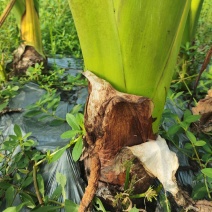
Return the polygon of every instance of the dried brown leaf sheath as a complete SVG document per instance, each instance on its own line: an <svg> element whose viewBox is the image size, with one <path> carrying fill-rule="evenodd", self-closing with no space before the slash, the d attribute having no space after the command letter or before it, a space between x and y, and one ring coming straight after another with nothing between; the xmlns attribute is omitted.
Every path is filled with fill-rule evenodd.
<svg viewBox="0 0 212 212"><path fill-rule="evenodd" d="M152 101L148 98L122 93L117 91L107 82L99 78L87 70L84 74L89 81L89 95L85 112L85 126L87 134L85 144L86 149L85 153L87 156L85 159L85 166L88 179L88 186L81 203L80 210L85 212L94 195L97 188L96 181L99 180L102 182L123 186L125 179L125 170L124 163L128 160L133 158L133 156L126 156L126 154L131 154L130 152L122 149L126 146L133 146L145 142L149 139L155 139L152 129L152 115L153 105ZM144 178L151 182L150 178L142 168L140 163L139 169L133 168L137 171L136 174L138 179ZM91 168L95 166L95 172L96 174L93 173L94 169ZM99 167L99 173L96 169L96 167ZM124 155L122 151L126 151ZM95 160L97 164L95 165Z"/></svg>

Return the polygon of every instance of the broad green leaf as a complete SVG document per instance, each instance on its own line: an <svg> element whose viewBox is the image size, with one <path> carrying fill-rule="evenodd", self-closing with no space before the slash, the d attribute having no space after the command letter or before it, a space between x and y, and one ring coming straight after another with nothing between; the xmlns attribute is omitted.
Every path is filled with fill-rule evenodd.
<svg viewBox="0 0 212 212"><path fill-rule="evenodd" d="M6 191L5 195L6 203L6 207L8 207L12 206L13 201L14 199L15 191L13 186L10 186Z"/></svg>
<svg viewBox="0 0 212 212"><path fill-rule="evenodd" d="M70 130L65 132L61 135L62 140L63 139L67 139L75 137L75 136L82 131L78 130Z"/></svg>
<svg viewBox="0 0 212 212"><path fill-rule="evenodd" d="M19 126L18 125L14 125L14 131L17 137L20 138L22 137L22 132Z"/></svg>
<svg viewBox="0 0 212 212"><path fill-rule="evenodd" d="M43 198L44 196L44 191L45 193L44 186L44 182L43 178L41 174L37 174L37 180L39 191L41 194Z"/></svg>
<svg viewBox="0 0 212 212"><path fill-rule="evenodd" d="M73 130L80 130L79 123L77 122L76 117L72 114L68 113L67 115L66 113L66 119L67 123L71 126Z"/></svg>
<svg viewBox="0 0 212 212"><path fill-rule="evenodd" d="M65 211L68 212L78 212L79 205L78 205L72 201L67 199L65 201Z"/></svg>
<svg viewBox="0 0 212 212"><path fill-rule="evenodd" d="M193 145L198 146L203 146L207 143L206 142L202 140L199 140L193 143L195 144Z"/></svg>
<svg viewBox="0 0 212 212"><path fill-rule="evenodd" d="M205 168L200 171L208 177L212 178L212 168Z"/></svg>
<svg viewBox="0 0 212 212"><path fill-rule="evenodd" d="M186 131L186 134L189 140L193 143L195 143L196 142L196 138L194 134L192 132L188 131Z"/></svg>
<svg viewBox="0 0 212 212"><path fill-rule="evenodd" d="M77 161L80 157L82 153L83 145L83 139L82 138L78 140L75 145L72 151L72 156L74 161Z"/></svg>

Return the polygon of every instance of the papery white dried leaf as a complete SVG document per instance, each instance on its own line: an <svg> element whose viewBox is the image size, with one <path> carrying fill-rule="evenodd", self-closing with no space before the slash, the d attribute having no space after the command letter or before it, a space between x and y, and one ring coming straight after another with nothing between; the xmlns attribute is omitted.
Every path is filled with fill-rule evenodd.
<svg viewBox="0 0 212 212"><path fill-rule="evenodd" d="M175 196L179 190L176 183L175 174L179 166L178 159L175 153L171 151L170 151L165 140L159 136L158 136L157 140L151 140L147 142L137 145L130 147L128 147L137 158L139 158L147 172L154 176L158 178L158 179L163 185L165 190L170 192Z"/></svg>

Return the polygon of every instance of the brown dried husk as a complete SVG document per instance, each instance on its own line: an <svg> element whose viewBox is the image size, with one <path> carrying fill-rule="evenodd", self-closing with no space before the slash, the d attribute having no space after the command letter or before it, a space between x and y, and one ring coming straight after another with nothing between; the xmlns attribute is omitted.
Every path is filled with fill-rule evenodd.
<svg viewBox="0 0 212 212"><path fill-rule="evenodd" d="M89 94L85 111L85 126L87 134L85 141L84 163L88 180L88 185L81 203L79 211L86 211L96 191L104 187L116 186L116 191L122 190L125 182L126 170L126 165L127 161L132 161L132 164L130 172L130 178L134 177L137 182L134 186L137 193L145 192L152 183L154 178L147 173L143 167L140 161L135 158L131 151L125 148L127 146L131 146L145 142L149 139L155 139L155 136L152 130L152 124L153 120L151 115L153 108L153 103L149 98L118 92L107 82L97 77L88 71L83 74L89 79ZM98 179L98 183L94 183ZM111 193L115 193L112 190Z"/></svg>

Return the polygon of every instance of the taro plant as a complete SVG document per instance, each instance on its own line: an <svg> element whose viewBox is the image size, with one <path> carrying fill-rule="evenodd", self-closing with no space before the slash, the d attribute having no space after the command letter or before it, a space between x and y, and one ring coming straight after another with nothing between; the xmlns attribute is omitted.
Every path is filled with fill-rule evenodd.
<svg viewBox="0 0 212 212"><path fill-rule="evenodd" d="M38 12L39 6L39 2L36 0L27 0L29 1L21 0L13 0L8 3L8 5L2 15L0 21L0 26L3 24L6 18L12 9L15 15L20 31L22 42L21 46L17 49L14 55L13 67L17 74L23 74L29 66L33 65L37 62L41 62L45 63L46 59L43 50L41 35L39 20Z"/></svg>
<svg viewBox="0 0 212 212"><path fill-rule="evenodd" d="M186 22L191 3L191 1L178 0L170 1L166 0L160 1L127 0L121 1L115 0L111 1L85 0L69 0L70 6L79 38L85 65L85 69L92 72L84 72L90 83L89 89L90 93L85 112L86 144L89 153L90 167L85 167L88 172L88 186L86 190L80 206L79 211L86 211L91 200L98 188L98 180L108 183L123 185L122 171L116 169L118 163L117 158L124 157L130 153L121 156L117 156L123 147L137 145L150 139L156 139L168 89L170 85ZM146 181L141 186L147 185L152 180ZM175 159L173 155L173 167L176 167ZM117 90L112 89L108 82ZM116 179L121 179L117 183Z"/></svg>
<svg viewBox="0 0 212 212"><path fill-rule="evenodd" d="M96 1L78 1L70 0L70 5L75 23L81 46L86 70L92 71L99 76L109 81L114 87L120 91L138 95L142 95L151 98L155 104L153 115L157 119L153 124L154 132L157 132L165 101L166 94L170 84L179 49L184 28L190 6L190 1L167 1L155 3L152 7L153 2L133 1L105 1L104 3Z"/></svg>

